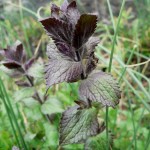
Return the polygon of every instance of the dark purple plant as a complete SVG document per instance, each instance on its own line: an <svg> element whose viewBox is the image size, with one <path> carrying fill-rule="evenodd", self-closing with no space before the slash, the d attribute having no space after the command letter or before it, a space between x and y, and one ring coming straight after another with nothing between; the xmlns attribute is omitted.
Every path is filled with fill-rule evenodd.
<svg viewBox="0 0 150 150"><path fill-rule="evenodd" d="M19 86L24 87L34 87L34 77L30 76L28 73L28 71L32 66L35 61L35 59L33 56L31 59L27 60L26 56L22 43L20 41L16 41L16 42L13 46L9 46L3 50L1 52L0 50L0 54L3 58L3 61L1 62L4 66L12 71L11 74L8 74L12 77L18 79L15 83ZM37 100L42 104L43 103L37 91L35 89L35 94L32 96ZM21 78L26 77L26 80L25 80Z"/></svg>
<svg viewBox="0 0 150 150"><path fill-rule="evenodd" d="M75 101L77 105L71 107L63 113L60 123L60 145L75 143L80 143L85 142L88 137L97 135L102 131L101 127L98 122L97 117L98 112L100 108L105 107L115 107L119 102L120 97L121 99L121 94L118 83L113 78L110 74L105 73L101 71L95 70L99 59L95 55L95 48L99 41L97 37L91 37L94 32L96 28L97 20L97 16L92 14L80 14L77 8L75 0L69 4L66 0L65 0L61 7L59 7L54 4L51 7L51 16L45 19L41 19L40 21L49 36L53 39L54 43L47 46L47 54L49 58L49 62L45 65L45 74L47 89L51 86L63 82L73 82L80 81L79 93L80 101Z"/></svg>

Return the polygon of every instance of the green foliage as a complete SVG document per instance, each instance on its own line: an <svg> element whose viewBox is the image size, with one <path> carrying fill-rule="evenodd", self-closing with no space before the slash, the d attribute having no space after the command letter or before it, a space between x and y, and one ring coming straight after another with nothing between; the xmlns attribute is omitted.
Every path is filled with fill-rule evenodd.
<svg viewBox="0 0 150 150"><path fill-rule="evenodd" d="M107 139L105 131L104 132L94 137L91 137L86 141L85 146L85 150L94 150L92 149L97 150L106 150L107 148ZM109 141L110 143L109 148L112 149L113 140L110 134L109 136Z"/></svg>

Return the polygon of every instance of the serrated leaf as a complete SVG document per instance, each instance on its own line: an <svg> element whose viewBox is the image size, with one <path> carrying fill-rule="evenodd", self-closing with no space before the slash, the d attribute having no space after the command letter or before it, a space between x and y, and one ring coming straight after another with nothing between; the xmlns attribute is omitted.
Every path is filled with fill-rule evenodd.
<svg viewBox="0 0 150 150"><path fill-rule="evenodd" d="M86 44L87 53L89 53L86 55L90 55L92 51L93 53L95 49L95 48L98 44L100 42L99 37L90 37Z"/></svg>
<svg viewBox="0 0 150 150"><path fill-rule="evenodd" d="M75 27L75 29L73 37L73 46L78 49L85 43L87 42L89 38L94 32L96 28L97 18L97 16L96 15L84 14L80 16L80 18L77 23Z"/></svg>
<svg viewBox="0 0 150 150"><path fill-rule="evenodd" d="M92 102L98 102L102 104L104 106L110 106L115 107L119 102L120 97L121 99L121 92L119 88L119 86L117 82L111 75L100 71L101 72L94 73L90 75L89 76L87 79L81 81L80 87L79 88L79 92L81 99L85 100L89 99Z"/></svg>
<svg viewBox="0 0 150 150"><path fill-rule="evenodd" d="M94 137L91 137L86 141L84 149L87 150L106 150L107 148L107 141L106 132L103 132ZM110 146L112 150L112 148L113 140L110 134L109 135L109 139L110 145L109 148Z"/></svg>
<svg viewBox="0 0 150 150"><path fill-rule="evenodd" d="M46 74L45 72L45 75L47 88L48 88L54 84L55 84L63 82L73 82L80 79L80 76L82 72L82 67L81 62L75 62L67 60L61 60L63 59L57 60L52 60L52 58L46 66L45 69Z"/></svg>
<svg viewBox="0 0 150 150"><path fill-rule="evenodd" d="M50 98L47 100L46 101L43 105L42 103L41 110L43 114L47 114L60 113L61 113L65 110L63 109L61 104L57 99L53 98Z"/></svg>
<svg viewBox="0 0 150 150"><path fill-rule="evenodd" d="M80 14L77 8L76 2L74 1L72 2L68 5L66 14L67 16L68 22L72 24L73 26L74 28L77 22L80 17Z"/></svg>
<svg viewBox="0 0 150 150"><path fill-rule="evenodd" d="M63 22L62 21L55 18L48 18L44 19L40 20L40 21L45 29L47 33L55 42L56 43L60 42L64 42L70 44L71 42L72 36L72 32L71 25L70 27L67 23Z"/></svg>
<svg viewBox="0 0 150 150"><path fill-rule="evenodd" d="M81 107L77 105L75 106L70 108L63 113L62 116L60 124L60 144L62 145L76 143L80 143L85 142L83 141L87 139L87 137L93 136L98 134L99 125L97 119L97 113L98 113L96 109L94 108L85 109L79 110L77 110Z"/></svg>

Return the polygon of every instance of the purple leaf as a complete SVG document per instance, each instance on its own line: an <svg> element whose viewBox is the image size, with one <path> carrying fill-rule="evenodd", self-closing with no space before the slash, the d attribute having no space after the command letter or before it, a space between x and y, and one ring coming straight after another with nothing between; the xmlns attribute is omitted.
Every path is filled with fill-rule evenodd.
<svg viewBox="0 0 150 150"><path fill-rule="evenodd" d="M100 42L99 37L93 37L89 38L88 42L86 44L86 49L88 54L86 55L90 55L93 51L94 53L95 48L99 43Z"/></svg>
<svg viewBox="0 0 150 150"><path fill-rule="evenodd" d="M31 85L27 82L25 82L20 80L15 82L18 86L23 87L31 87Z"/></svg>
<svg viewBox="0 0 150 150"><path fill-rule="evenodd" d="M75 58L75 51L73 49L69 48L67 44L63 43L58 43L56 48L56 45L54 43L51 43L47 45L47 55L49 58L50 59L59 59L57 60L62 59L72 60L72 62Z"/></svg>
<svg viewBox="0 0 150 150"><path fill-rule="evenodd" d="M46 18L48 19L44 19L40 20L40 21L45 29L47 33L55 42L55 43L60 42L64 42L69 44L71 43L72 35L72 30L71 26L68 25L68 24L61 21L55 18Z"/></svg>
<svg viewBox="0 0 150 150"><path fill-rule="evenodd" d="M14 61L6 61L2 64L9 69L16 69L21 67L21 64Z"/></svg>
<svg viewBox="0 0 150 150"><path fill-rule="evenodd" d="M87 42L90 37L94 32L96 28L97 18L97 16L96 15L84 14L80 16L80 18L77 23L75 27L74 35L73 40L73 46L78 49L85 43Z"/></svg>
<svg viewBox="0 0 150 150"><path fill-rule="evenodd" d="M21 42L20 41L16 41L15 46L14 44L16 52L15 53L15 57L18 62L21 62L22 61L23 53L23 46Z"/></svg>
<svg viewBox="0 0 150 150"><path fill-rule="evenodd" d="M4 49L3 58L4 56L4 61L3 65L10 69L16 69L21 67L25 60L26 59L24 59L26 55L25 54L23 50L23 46L21 42L19 41L18 41L12 46L8 46L7 49Z"/></svg>
<svg viewBox="0 0 150 150"><path fill-rule="evenodd" d="M52 4L51 9L51 17L53 17L57 19L59 19L59 16L60 8L54 4Z"/></svg>
<svg viewBox="0 0 150 150"><path fill-rule="evenodd" d="M45 70L46 74L45 75L47 88L48 88L54 84L55 84L63 82L73 82L79 80L82 72L82 67L81 62L75 62L67 60L60 59L58 60L50 59L48 64L46 66Z"/></svg>
<svg viewBox="0 0 150 150"><path fill-rule="evenodd" d="M60 83L63 82L74 82L80 79L80 77L82 73L82 66L81 62L76 62L74 57L75 57L74 51L65 45L66 44L61 43L61 45L57 46L53 43L52 43L47 46L47 54L49 58L50 59L48 64L46 65L45 70L45 75L47 87L48 88L54 84Z"/></svg>
<svg viewBox="0 0 150 150"><path fill-rule="evenodd" d="M34 57L30 59L25 63L25 69L27 70L32 66L35 61L35 58Z"/></svg>
<svg viewBox="0 0 150 150"><path fill-rule="evenodd" d="M73 107L71 107L62 114L62 116L60 124L60 142L59 140L60 145L70 144L75 143L84 143L85 140L89 137L94 136L98 134L99 126L97 118L97 114L98 112L95 108L83 109L78 109L81 107L77 105Z"/></svg>
<svg viewBox="0 0 150 150"><path fill-rule="evenodd" d="M63 55L68 57L72 59L72 60L76 60L76 56L75 51L72 47L64 43L59 43L58 42L57 47L61 54L63 54Z"/></svg>
<svg viewBox="0 0 150 150"><path fill-rule="evenodd" d="M101 72L94 73L90 75L89 76L88 78L82 81L81 80L81 84L79 88L79 92L81 99L85 100L85 102L88 98L91 102L96 102L100 103L104 106L110 106L115 107L119 102L120 97L121 99L121 92L119 88L119 86L116 80L114 80L112 76L103 72L99 71Z"/></svg>
<svg viewBox="0 0 150 150"><path fill-rule="evenodd" d="M69 4L67 0L64 0L63 4L62 4L60 9L64 12L66 12L67 8Z"/></svg>
<svg viewBox="0 0 150 150"><path fill-rule="evenodd" d="M80 17L80 14L77 8L76 2L74 1L72 2L68 5L66 15L69 23L70 22L73 26L74 28L76 24Z"/></svg>
<svg viewBox="0 0 150 150"><path fill-rule="evenodd" d="M89 74L97 67L98 59L94 54L94 52L92 52L88 59L86 66L86 74Z"/></svg>

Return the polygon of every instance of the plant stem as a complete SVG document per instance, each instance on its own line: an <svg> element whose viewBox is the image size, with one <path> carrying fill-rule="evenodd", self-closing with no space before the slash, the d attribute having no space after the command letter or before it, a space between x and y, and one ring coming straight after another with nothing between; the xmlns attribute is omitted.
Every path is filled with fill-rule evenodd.
<svg viewBox="0 0 150 150"><path fill-rule="evenodd" d="M142 112L138 121L138 124L135 130L135 134L136 134L139 128L140 124L141 121L144 114L145 108L143 108ZM133 136L131 143L128 148L130 150L132 146L133 140L134 142L134 138Z"/></svg>
<svg viewBox="0 0 150 150"><path fill-rule="evenodd" d="M29 82L32 87L34 87L34 84L32 80L26 72L25 68L23 67L22 67L25 73L25 75ZM43 103L43 101L40 97L39 94L35 88L35 94L36 98L42 106ZM45 115L47 119L51 124L52 122L52 121L49 115Z"/></svg>
<svg viewBox="0 0 150 150"><path fill-rule="evenodd" d="M112 64L113 56L115 48L116 40L118 32L120 22L122 15L123 10L125 2L125 0L123 0L122 3L119 15L117 24L114 36L112 46L110 58L108 72L111 72ZM109 150L109 140L108 136L109 132L108 131L108 127L109 113L109 109L106 105L106 130L107 144L107 150Z"/></svg>
<svg viewBox="0 0 150 150"><path fill-rule="evenodd" d="M106 106L106 119L105 117L106 121L106 132L107 146L107 150L109 150L109 131L108 127L109 115L109 107Z"/></svg>
<svg viewBox="0 0 150 150"><path fill-rule="evenodd" d="M119 15L117 24L116 29L113 40L111 52L110 57L109 66L108 71L111 72L112 62L114 52L115 48L116 40L119 28L120 21L122 16L123 9L125 4L125 0L123 0L122 3Z"/></svg>
<svg viewBox="0 0 150 150"><path fill-rule="evenodd" d="M130 112L131 112L131 116L132 120L134 133L133 138L134 140L135 150L137 149L137 145L136 136L136 131L134 118L134 114L133 110L131 106L131 101L129 97L129 93L127 88L127 90L128 101Z"/></svg>

